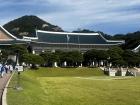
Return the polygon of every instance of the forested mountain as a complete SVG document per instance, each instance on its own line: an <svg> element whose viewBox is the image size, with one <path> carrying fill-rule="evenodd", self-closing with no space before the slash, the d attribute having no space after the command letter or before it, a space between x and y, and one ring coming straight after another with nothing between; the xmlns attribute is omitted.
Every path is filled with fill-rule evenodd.
<svg viewBox="0 0 140 105"><path fill-rule="evenodd" d="M111 40L125 40L125 44L121 46L123 49L132 49L136 47L140 44L140 31L135 32L126 34L117 34L113 36L106 34L100 31L97 31L98 32L102 34L106 39ZM72 31L78 33L80 32L85 33L91 33L96 31L94 31L92 31L87 29L84 29L80 30Z"/></svg>
<svg viewBox="0 0 140 105"><path fill-rule="evenodd" d="M75 31L72 32L79 33L93 33L97 32L104 36L106 39L112 39L112 36L104 33L100 31L94 31L86 29L81 29L83 30L79 29Z"/></svg>
<svg viewBox="0 0 140 105"><path fill-rule="evenodd" d="M132 49L136 47L140 44L140 31L135 32L126 34L121 34L115 35L111 38L114 39L121 39L125 40L125 45L121 46L125 49Z"/></svg>
<svg viewBox="0 0 140 105"><path fill-rule="evenodd" d="M59 26L53 25L41 19L36 16L32 16L32 15L30 16L24 16L9 22L8 23L4 25L4 28L8 30L11 33L16 36L20 38L22 38L22 36L33 36L37 35L35 33L35 29L51 31L57 31L61 32L63 31ZM140 44L140 31L135 32L126 34L117 34L113 36L106 34L100 31L96 31L99 32L107 39L116 40L125 40L125 45L122 45L122 48L125 49L132 49L136 47ZM72 31L77 33L79 32L86 33L91 33L96 32L88 29L79 29L75 31Z"/></svg>
<svg viewBox="0 0 140 105"><path fill-rule="evenodd" d="M63 31L60 27L53 25L41 19L36 16L32 16L32 15L30 16L24 16L9 22L8 23L4 25L5 30L6 29L11 33L16 36L21 38L23 36L35 36L35 29L43 30L52 31L61 31L59 32Z"/></svg>

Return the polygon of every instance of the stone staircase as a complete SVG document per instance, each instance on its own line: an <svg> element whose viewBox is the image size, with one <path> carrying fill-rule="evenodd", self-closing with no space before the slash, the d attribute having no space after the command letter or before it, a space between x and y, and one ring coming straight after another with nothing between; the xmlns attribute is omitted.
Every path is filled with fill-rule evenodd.
<svg viewBox="0 0 140 105"><path fill-rule="evenodd" d="M104 73L110 76L140 76L140 68L104 68ZM102 69L103 71L103 68Z"/></svg>

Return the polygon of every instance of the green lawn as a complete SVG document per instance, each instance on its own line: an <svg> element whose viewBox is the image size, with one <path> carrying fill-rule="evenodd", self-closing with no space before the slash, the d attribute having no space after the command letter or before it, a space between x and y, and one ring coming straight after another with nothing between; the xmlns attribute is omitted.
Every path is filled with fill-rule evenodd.
<svg viewBox="0 0 140 105"><path fill-rule="evenodd" d="M123 78L119 77L113 78L115 77L109 77L105 76L101 70L93 68L75 68L77 69L71 68L42 68L39 70L32 70L26 71L21 74L21 85L24 89L22 91L18 91L14 89L10 88L8 90L8 105L140 105L140 79L139 77L135 78ZM16 83L16 73L10 83L10 87L14 87Z"/></svg>

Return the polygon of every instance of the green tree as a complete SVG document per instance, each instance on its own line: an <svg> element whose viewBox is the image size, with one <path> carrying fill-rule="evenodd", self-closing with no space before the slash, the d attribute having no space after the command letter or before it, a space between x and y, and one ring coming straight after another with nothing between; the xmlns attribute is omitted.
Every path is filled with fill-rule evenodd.
<svg viewBox="0 0 140 105"><path fill-rule="evenodd" d="M81 52L77 51L73 51L67 52L59 51L57 52L56 52L59 57L61 63L63 63L65 60L67 62L68 66L78 66L83 60L83 56Z"/></svg>
<svg viewBox="0 0 140 105"><path fill-rule="evenodd" d="M71 63L72 66L78 66L80 62L81 63L83 60L83 55L78 51L70 51L72 52L68 52L67 55L67 61Z"/></svg>
<svg viewBox="0 0 140 105"><path fill-rule="evenodd" d="M10 55L14 55L18 56L19 62L20 63L24 62L23 61L23 55L28 53L28 51L26 45L14 45L10 46L8 50Z"/></svg>
<svg viewBox="0 0 140 105"><path fill-rule="evenodd" d="M8 59L8 56L11 55L17 55L19 59L19 62L22 62L22 58L23 54L27 53L26 45L11 45L13 46L9 46L3 47L1 50L1 54L0 52L1 56L0 54L0 59L2 63L6 63Z"/></svg>
<svg viewBox="0 0 140 105"><path fill-rule="evenodd" d="M108 52L110 58L109 61L112 62L113 65L116 66L121 66L126 64L125 61L124 61L122 56L124 52L122 48L118 47L113 47L109 49ZM123 63L124 63L124 64L123 65Z"/></svg>
<svg viewBox="0 0 140 105"><path fill-rule="evenodd" d="M14 44L16 45L12 45L9 49L11 54L14 54L19 53L17 54L22 55L28 52L27 50L27 46L25 45L20 45Z"/></svg>
<svg viewBox="0 0 140 105"><path fill-rule="evenodd" d="M107 60L107 59L109 56L107 52L108 51L101 50L97 50L93 49L88 51L84 54L84 60L86 64L92 64L90 63L94 61L99 63L99 61L103 60Z"/></svg>
<svg viewBox="0 0 140 105"><path fill-rule="evenodd" d="M1 63L6 63L8 56L10 53L7 49L2 49L0 55L0 59Z"/></svg>
<svg viewBox="0 0 140 105"><path fill-rule="evenodd" d="M44 60L46 65L49 66L53 66L54 61L55 62L59 62L59 58L58 54L54 53L52 53L44 52L46 53L42 53L41 52L40 57L41 55Z"/></svg>
<svg viewBox="0 0 140 105"><path fill-rule="evenodd" d="M36 68L36 64L43 64L44 62L44 60L41 56L33 54L24 54L23 57L23 61L28 64L32 64L32 67L30 68Z"/></svg>
<svg viewBox="0 0 140 105"><path fill-rule="evenodd" d="M140 59L140 54L138 53L134 53L133 51L129 50L125 50L124 54L123 55L124 60L127 62L128 66L135 66L139 65Z"/></svg>

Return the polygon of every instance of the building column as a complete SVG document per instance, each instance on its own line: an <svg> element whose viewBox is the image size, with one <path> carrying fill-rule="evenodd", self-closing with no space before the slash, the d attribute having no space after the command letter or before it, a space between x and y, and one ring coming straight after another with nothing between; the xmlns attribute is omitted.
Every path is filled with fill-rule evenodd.
<svg viewBox="0 0 140 105"><path fill-rule="evenodd" d="M113 66L112 65L111 61L109 64L109 67Z"/></svg>
<svg viewBox="0 0 140 105"><path fill-rule="evenodd" d="M63 64L64 68L65 67L67 66L67 62L65 61Z"/></svg>
<svg viewBox="0 0 140 105"><path fill-rule="evenodd" d="M32 50L32 54L35 54L35 50Z"/></svg>
<svg viewBox="0 0 140 105"><path fill-rule="evenodd" d="M104 66L104 62L102 61L100 61L100 65L103 66Z"/></svg>
<svg viewBox="0 0 140 105"><path fill-rule="evenodd" d="M121 66L120 70L121 72L121 76L126 76L126 72L128 71L125 71Z"/></svg>
<svg viewBox="0 0 140 105"><path fill-rule="evenodd" d="M51 52L54 53L55 53L55 49L52 49Z"/></svg>
<svg viewBox="0 0 140 105"><path fill-rule="evenodd" d="M53 66L56 67L58 67L57 62L54 62Z"/></svg>
<svg viewBox="0 0 140 105"><path fill-rule="evenodd" d="M99 62L96 61L95 64L96 68L97 67L99 66Z"/></svg>
<svg viewBox="0 0 140 105"><path fill-rule="evenodd" d="M91 62L91 66L95 66L95 62L93 62L95 61Z"/></svg>
<svg viewBox="0 0 140 105"><path fill-rule="evenodd" d="M42 48L42 53L44 53L45 52Z"/></svg>
<svg viewBox="0 0 140 105"><path fill-rule="evenodd" d="M82 62L79 67L82 67L82 65L83 67Z"/></svg>

